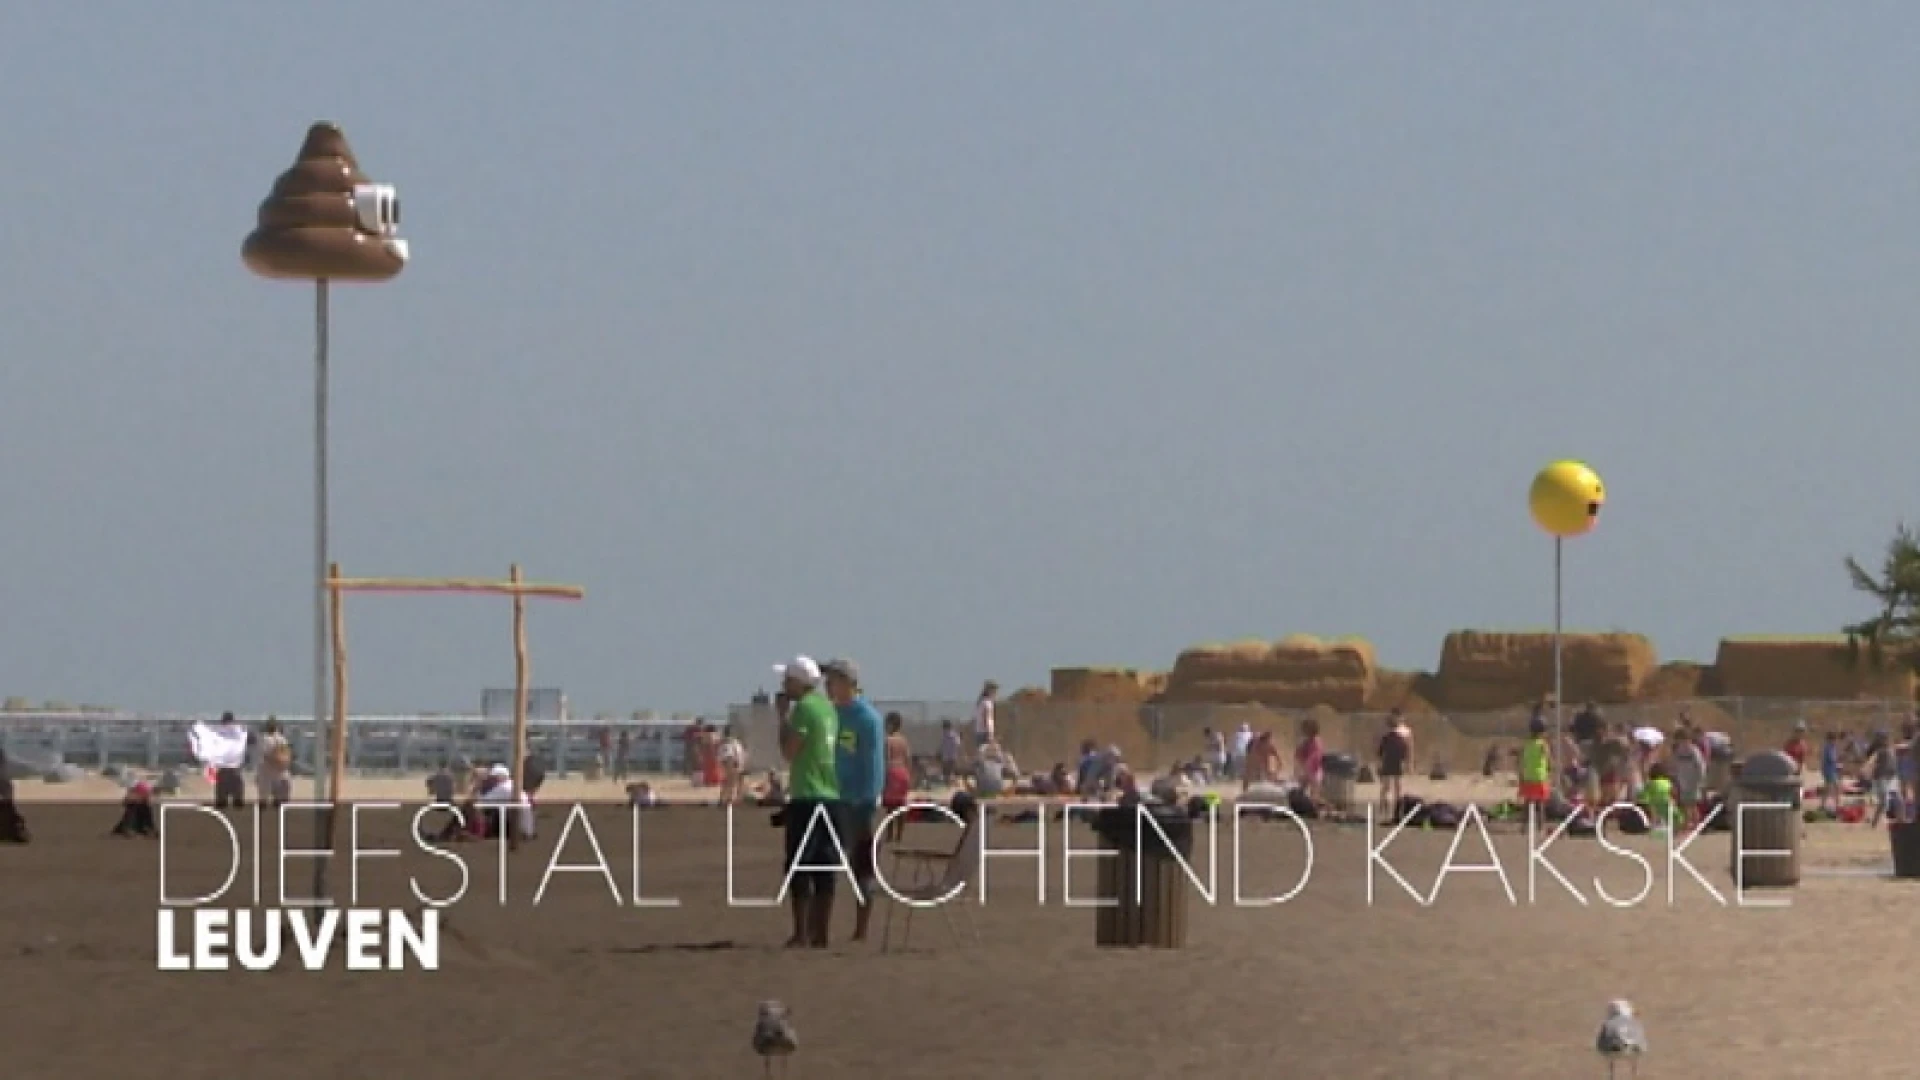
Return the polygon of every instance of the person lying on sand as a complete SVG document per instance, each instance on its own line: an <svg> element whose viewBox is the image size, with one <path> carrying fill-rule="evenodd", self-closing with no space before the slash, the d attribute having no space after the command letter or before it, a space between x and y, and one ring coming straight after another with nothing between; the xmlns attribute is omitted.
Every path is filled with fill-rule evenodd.
<svg viewBox="0 0 1920 1080"><path fill-rule="evenodd" d="M111 831L111 835L126 837L142 836L151 837L157 836L157 825L155 812L152 802L152 785L143 779L130 786L122 800L120 819Z"/></svg>
<svg viewBox="0 0 1920 1080"><path fill-rule="evenodd" d="M755 802L762 807L783 807L787 801L787 792L783 779L777 771L770 770L765 773L764 783L755 791Z"/></svg>
<svg viewBox="0 0 1920 1080"><path fill-rule="evenodd" d="M0 751L0 843L26 844L30 841L30 832L15 800L13 783L7 769L7 759L4 751Z"/></svg>

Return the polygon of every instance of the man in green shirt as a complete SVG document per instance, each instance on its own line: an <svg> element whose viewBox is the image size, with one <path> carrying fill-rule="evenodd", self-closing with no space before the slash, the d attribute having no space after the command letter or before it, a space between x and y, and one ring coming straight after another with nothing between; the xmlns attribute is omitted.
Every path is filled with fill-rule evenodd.
<svg viewBox="0 0 1920 1080"><path fill-rule="evenodd" d="M781 728L781 751L789 766L788 802L784 810L785 848L793 931L787 947L827 948L836 880L845 864L841 849L845 835L836 767L838 720L836 709L821 690L822 672L810 657L800 656L775 668L792 703Z"/></svg>

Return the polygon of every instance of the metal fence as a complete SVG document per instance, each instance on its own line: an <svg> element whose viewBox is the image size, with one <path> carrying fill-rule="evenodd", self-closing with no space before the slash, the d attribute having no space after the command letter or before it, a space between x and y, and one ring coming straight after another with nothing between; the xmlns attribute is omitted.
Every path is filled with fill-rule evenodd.
<svg viewBox="0 0 1920 1080"><path fill-rule="evenodd" d="M63 764L89 770L122 769L157 770L197 768L190 753L188 731L196 722L211 723L219 718L211 714L71 713L0 713L0 747L18 770L37 771ZM406 773L433 769L445 764L503 762L511 760L511 721L482 715L362 715L348 720L348 769L361 773ZM601 757L601 731L615 744L623 731L628 737L627 763L633 771L676 772L683 770L684 731L697 717L692 714L640 714L629 719L552 720L529 717L529 753L539 756L556 776L585 770ZM293 748L295 773L309 776L322 757L320 730L307 716L277 717ZM256 731L267 717L235 716L238 721Z"/></svg>
<svg viewBox="0 0 1920 1080"><path fill-rule="evenodd" d="M1116 746L1138 769L1161 769L1202 755L1208 729L1232 736L1243 724L1290 742L1308 717L1317 720L1328 749L1371 754L1387 714L1242 705L1032 701L1016 699L999 704L999 739L1026 771L1043 771L1055 762L1074 762L1083 742ZM193 723L217 720L214 714L83 713L0 713L0 746L16 764L35 770L63 763L85 769L193 768L187 733ZM1729 734L1738 746L1778 745L1801 720L1817 732L1892 729L1911 713L1912 703L1888 700L1819 701L1745 698L1700 698L1680 701L1602 706L1607 719L1669 730L1685 717L1699 726ZM511 722L482 715L379 715L349 720L348 768L361 773L407 773L451 763L507 761L511 756ZM684 731L700 715L645 713L628 718L529 718L529 748L556 776L583 771L600 760L602 731L614 745L623 731L628 737L627 764L631 771L677 773L686 770ZM1477 767L1490 748L1517 743L1526 734L1527 708L1489 711L1409 714L1420 762L1439 761L1457 769ZM898 712L915 754L937 754L945 724L967 733L974 703L962 700L875 700L882 713ZM778 727L770 705L735 705L725 712L725 722L743 740L753 769L778 767ZM321 757L318 730L308 717L278 717L294 749L296 772L310 774ZM240 716L239 721L256 729L266 716Z"/></svg>
<svg viewBox="0 0 1920 1080"><path fill-rule="evenodd" d="M1202 756L1209 728L1230 737L1244 724L1256 731L1270 731L1286 745L1299 735L1301 722L1310 717L1318 723L1327 748L1371 756L1389 714L1378 712L1339 713L1328 709L1287 709L1248 705L1033 701L1016 699L1000 703L996 723L999 740L1026 772L1044 771L1057 762L1074 763L1084 742L1119 747L1127 761L1144 770L1162 769ZM1837 730L1858 733L1896 726L1911 713L1912 703L1888 700L1821 701L1724 697L1600 706L1607 720L1671 730L1683 717L1708 730L1725 732L1740 746L1779 745L1803 719L1815 731ZM1525 735L1530 709L1518 707L1494 711L1408 714L1421 767L1436 761L1454 769L1478 768L1490 748L1515 746ZM970 731L972 701L875 701L882 712L897 711L916 754L936 753L944 723ZM771 706L733 706L728 717L758 763L777 761L777 728Z"/></svg>

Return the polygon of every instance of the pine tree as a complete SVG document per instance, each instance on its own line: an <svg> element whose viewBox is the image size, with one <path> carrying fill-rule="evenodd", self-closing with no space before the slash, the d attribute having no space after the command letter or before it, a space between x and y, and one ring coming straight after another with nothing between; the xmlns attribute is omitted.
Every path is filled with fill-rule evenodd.
<svg viewBox="0 0 1920 1080"><path fill-rule="evenodd" d="M1851 556L1844 563L1854 589L1873 597L1879 609L1873 617L1844 627L1852 655L1857 659L1863 654L1874 666L1883 666L1891 655L1920 667L1920 652L1912 647L1920 643L1920 534L1902 522L1887 545L1879 575L1872 574Z"/></svg>

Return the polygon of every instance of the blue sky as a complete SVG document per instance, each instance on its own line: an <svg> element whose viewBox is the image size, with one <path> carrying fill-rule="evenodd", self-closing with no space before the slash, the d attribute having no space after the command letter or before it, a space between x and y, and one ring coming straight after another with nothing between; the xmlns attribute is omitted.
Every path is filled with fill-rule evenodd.
<svg viewBox="0 0 1920 1080"><path fill-rule="evenodd" d="M587 603L534 610L534 681L565 686L577 709L705 708L745 697L783 654L853 654L880 696L968 696L984 676L1028 684L1059 663L1163 664L1197 640L1362 633L1396 666L1431 666L1449 628L1543 626L1551 616L1550 547L1524 513L1531 473L1560 455L1593 461L1612 496L1601 531L1568 549L1570 624L1648 632L1669 658L1705 658L1725 632L1829 632L1861 610L1839 569L1915 510L1907 384L1917 332L1920 6L1897 4L736 4L146 3L16 4L0 25L0 91L13 103L1 182L10 239L0 263L0 494L12 515L0 544L0 693L148 707L300 710L309 697L311 290L251 278L237 258L256 206L315 118L341 122L370 175L400 187L415 261L392 285L338 289L334 305L334 554L355 574L529 574L587 585ZM505 604L486 600L366 597L349 604L355 707L466 709L512 674Z"/></svg>

